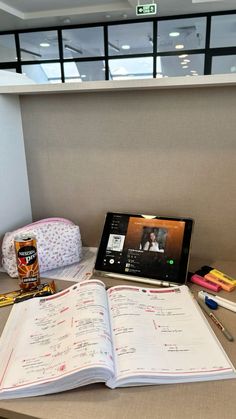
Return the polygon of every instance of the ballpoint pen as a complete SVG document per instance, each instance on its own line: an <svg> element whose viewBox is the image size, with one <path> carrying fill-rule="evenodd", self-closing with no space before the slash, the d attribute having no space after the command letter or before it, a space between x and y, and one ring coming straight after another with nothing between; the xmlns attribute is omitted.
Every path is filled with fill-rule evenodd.
<svg viewBox="0 0 236 419"><path fill-rule="evenodd" d="M234 339L230 333L228 331L223 325L221 322L211 311L205 304L202 300L197 300L199 305L200 305L204 312L208 314L209 316L214 322L217 326L222 332L226 338L230 341L233 341Z"/></svg>
<svg viewBox="0 0 236 419"><path fill-rule="evenodd" d="M202 290L203 291L199 291L198 296L198 297L204 301L208 298L216 302L218 305L234 312L236 312L236 303L227 299L223 298L209 292L206 292Z"/></svg>

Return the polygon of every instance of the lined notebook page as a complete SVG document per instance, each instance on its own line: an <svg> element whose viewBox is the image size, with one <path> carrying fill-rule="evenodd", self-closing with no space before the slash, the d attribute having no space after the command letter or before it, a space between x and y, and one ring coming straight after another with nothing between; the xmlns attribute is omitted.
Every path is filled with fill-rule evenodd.
<svg viewBox="0 0 236 419"><path fill-rule="evenodd" d="M203 316L186 286L166 289L143 289L138 287L120 286L108 290L116 367L117 381L133 376L135 382L140 376L153 377L160 377L160 382L164 382L187 379L191 382L190 376L194 378L221 374L227 372L232 372L233 368ZM109 384L114 385L111 380Z"/></svg>

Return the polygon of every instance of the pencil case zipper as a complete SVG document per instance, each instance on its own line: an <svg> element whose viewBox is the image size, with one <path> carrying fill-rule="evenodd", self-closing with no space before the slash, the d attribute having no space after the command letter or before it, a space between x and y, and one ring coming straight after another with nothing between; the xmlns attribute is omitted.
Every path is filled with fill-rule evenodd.
<svg viewBox="0 0 236 419"><path fill-rule="evenodd" d="M43 223L43 225L50 223L56 222L63 223L70 225L74 225L75 224L71 221L67 219L58 217L50 217L52 218L47 218L25 225L25 226L18 229L14 230L14 234L16 233L20 233L20 232L32 227L36 227L39 225L40 227Z"/></svg>

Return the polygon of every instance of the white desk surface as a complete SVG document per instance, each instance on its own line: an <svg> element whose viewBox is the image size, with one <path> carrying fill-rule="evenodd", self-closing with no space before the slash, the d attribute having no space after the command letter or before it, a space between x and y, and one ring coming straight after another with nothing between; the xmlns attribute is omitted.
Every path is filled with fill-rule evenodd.
<svg viewBox="0 0 236 419"><path fill-rule="evenodd" d="M15 419L31 418L52 419L130 419L186 419L235 419L236 415L235 399L236 395L236 380L221 380L219 381L140 387L110 390L103 385L97 384L58 394L14 400L0 401L0 417ZM217 336L232 362L236 367L236 340L230 343L209 319ZM221 308L220 317L236 339L236 313ZM0 273L0 292L4 292L18 288L17 281L8 277L5 273ZM213 266L223 270L230 275L236 275L236 262L215 262ZM10 311L10 307L0 308L0 334ZM222 292L219 294L236 302L236 290L230 293ZM63 288L68 287L72 283L59 281L58 287ZM191 284L191 289L195 292L201 288Z"/></svg>

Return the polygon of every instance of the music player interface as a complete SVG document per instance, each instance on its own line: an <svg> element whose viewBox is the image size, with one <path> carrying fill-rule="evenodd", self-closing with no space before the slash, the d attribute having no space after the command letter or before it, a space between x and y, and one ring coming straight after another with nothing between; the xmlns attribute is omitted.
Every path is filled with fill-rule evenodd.
<svg viewBox="0 0 236 419"><path fill-rule="evenodd" d="M110 232L102 262L103 268L107 271L143 276L158 278L158 274L162 278L169 279L173 279L178 276L179 267L181 256L185 225L184 221L169 220L142 216L140 217L130 216L123 214L113 214L110 224Z"/></svg>

